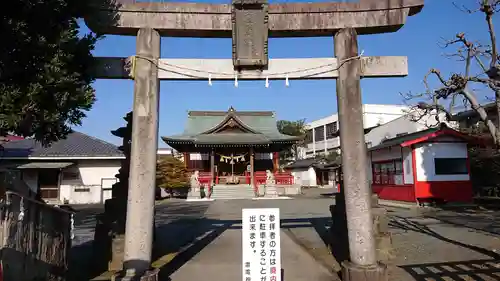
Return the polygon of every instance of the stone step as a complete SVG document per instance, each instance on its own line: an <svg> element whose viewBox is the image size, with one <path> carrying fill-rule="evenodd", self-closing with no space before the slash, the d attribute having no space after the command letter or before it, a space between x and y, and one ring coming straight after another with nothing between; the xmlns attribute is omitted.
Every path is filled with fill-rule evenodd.
<svg viewBox="0 0 500 281"><path fill-rule="evenodd" d="M254 192L254 190L248 185L218 185L214 186L213 191L211 197L213 199L250 199L254 197L255 197Z"/></svg>

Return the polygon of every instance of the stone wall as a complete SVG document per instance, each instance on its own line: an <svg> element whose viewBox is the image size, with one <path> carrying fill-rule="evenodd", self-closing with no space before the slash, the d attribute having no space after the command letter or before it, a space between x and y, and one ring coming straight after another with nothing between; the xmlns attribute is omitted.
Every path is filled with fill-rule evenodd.
<svg viewBox="0 0 500 281"><path fill-rule="evenodd" d="M67 275L69 252L71 245L71 213L67 211L33 200L13 192L6 192L6 199L2 204L0 212L0 225L3 233L1 257L3 268L3 280L29 281L34 280L65 281Z"/></svg>

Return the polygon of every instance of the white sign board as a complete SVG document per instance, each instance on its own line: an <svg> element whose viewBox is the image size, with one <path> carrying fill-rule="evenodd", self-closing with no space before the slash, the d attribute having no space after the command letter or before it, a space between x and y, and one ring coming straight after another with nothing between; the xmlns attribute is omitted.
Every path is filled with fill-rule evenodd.
<svg viewBox="0 0 500 281"><path fill-rule="evenodd" d="M242 209L242 251L243 249L242 261L243 281L281 281L281 262L280 239L280 223L279 208L258 208L253 209Z"/></svg>

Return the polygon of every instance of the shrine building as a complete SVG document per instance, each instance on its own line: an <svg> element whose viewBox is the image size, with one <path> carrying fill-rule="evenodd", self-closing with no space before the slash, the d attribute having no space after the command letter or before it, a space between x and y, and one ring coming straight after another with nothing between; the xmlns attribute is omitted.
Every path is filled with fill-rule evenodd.
<svg viewBox="0 0 500 281"><path fill-rule="evenodd" d="M199 171L199 180L202 185L249 185L255 187L266 182L266 170L271 171L274 175L277 185L292 185L293 177L288 173L279 173L279 152L288 149L299 140L299 137L284 135L278 131L275 113L271 111L237 111L232 107L227 111L189 111L186 125L183 133L178 135L163 137L164 142L179 152L183 153L186 167L190 172Z"/></svg>

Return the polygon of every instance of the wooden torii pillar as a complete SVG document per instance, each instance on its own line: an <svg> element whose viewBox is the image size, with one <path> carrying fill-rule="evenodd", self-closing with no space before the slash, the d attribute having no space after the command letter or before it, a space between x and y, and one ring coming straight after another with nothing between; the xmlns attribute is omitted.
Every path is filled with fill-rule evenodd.
<svg viewBox="0 0 500 281"><path fill-rule="evenodd" d="M327 2L323 3L284 3L268 5L266 0L236 0L231 4L221 4L156 2L138 3L122 0L112 7L97 6L93 15L86 18L87 26L97 33L137 36L137 55L132 60L125 58L100 58L96 72L99 78L134 79L134 115L126 233L124 268L135 278L143 275L150 266L151 258L154 201L155 165L158 125L159 80L227 80L294 79L338 79L337 92L340 121L342 156L350 252L350 263L343 263L344 280L387 280L386 267L377 263L370 205L371 190L367 179L366 152L363 130L360 85L360 79L364 77L399 77L407 75L407 57L358 57L357 35L394 32L404 25L407 17L419 13L425 0L362 0L352 3ZM233 59L160 59L160 36L185 37L233 38ZM289 59L269 59L267 52L267 37L307 37L335 35L335 58ZM131 62L132 67L126 68L126 61Z"/></svg>

